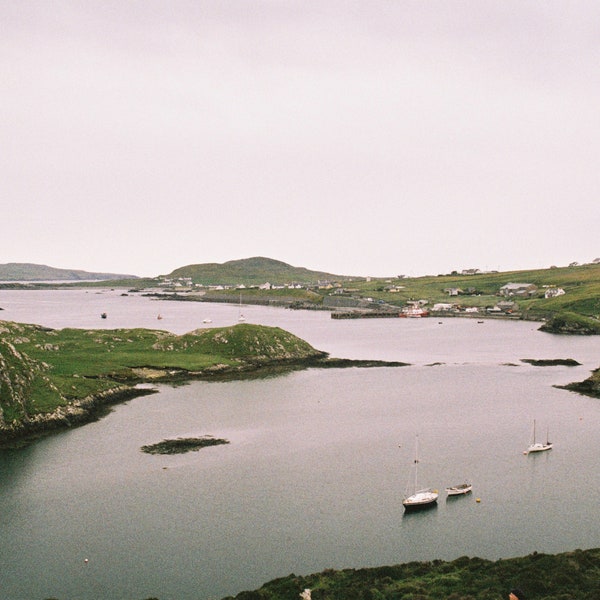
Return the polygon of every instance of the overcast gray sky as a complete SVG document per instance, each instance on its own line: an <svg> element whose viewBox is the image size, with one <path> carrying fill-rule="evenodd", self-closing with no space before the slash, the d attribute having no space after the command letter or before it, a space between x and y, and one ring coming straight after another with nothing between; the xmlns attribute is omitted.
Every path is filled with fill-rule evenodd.
<svg viewBox="0 0 600 600"><path fill-rule="evenodd" d="M297 0L96 0L0 0L0 175L1 213L0 262L29 262L96 271L156 275L187 265L265 255L298 266L338 273L380 276L435 274L468 268L510 270L590 261L600 255L600 2L594 1L454 0Z"/></svg>

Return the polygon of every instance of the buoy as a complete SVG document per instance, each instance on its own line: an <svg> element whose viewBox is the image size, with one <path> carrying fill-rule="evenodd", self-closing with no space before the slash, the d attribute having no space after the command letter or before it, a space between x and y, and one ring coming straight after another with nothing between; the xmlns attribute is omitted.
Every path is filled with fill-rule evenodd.
<svg viewBox="0 0 600 600"><path fill-rule="evenodd" d="M476 502L479 503L481 502L481 499L480 498L476 498Z"/></svg>
<svg viewBox="0 0 600 600"><path fill-rule="evenodd" d="M85 562L87 564L89 561L88 557L87 559L86 557L84 560L84 564Z"/></svg>

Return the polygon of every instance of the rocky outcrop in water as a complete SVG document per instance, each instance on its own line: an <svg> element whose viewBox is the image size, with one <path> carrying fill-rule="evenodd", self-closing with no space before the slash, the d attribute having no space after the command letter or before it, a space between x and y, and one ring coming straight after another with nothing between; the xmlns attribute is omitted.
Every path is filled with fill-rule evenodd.
<svg viewBox="0 0 600 600"><path fill-rule="evenodd" d="M600 321L574 313L564 312L554 316L540 327L538 330L549 333L575 335L600 335Z"/></svg>
<svg viewBox="0 0 600 600"><path fill-rule="evenodd" d="M562 389L565 389L596 398L600 398L600 367L592 372L592 375L582 382L575 382L562 386L556 386Z"/></svg>

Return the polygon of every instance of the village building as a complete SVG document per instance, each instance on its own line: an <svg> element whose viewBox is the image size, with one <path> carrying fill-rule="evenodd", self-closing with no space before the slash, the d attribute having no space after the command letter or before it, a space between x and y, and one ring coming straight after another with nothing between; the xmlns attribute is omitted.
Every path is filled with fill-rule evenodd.
<svg viewBox="0 0 600 600"><path fill-rule="evenodd" d="M444 292L448 293L449 296L457 296L463 293L463 290L459 288L453 287L451 288L446 288L445 287Z"/></svg>
<svg viewBox="0 0 600 600"><path fill-rule="evenodd" d="M456 309L456 305L451 303L437 303L433 305L432 310L435 312L444 312L451 311Z"/></svg>
<svg viewBox="0 0 600 600"><path fill-rule="evenodd" d="M509 283L500 288L499 294L506 297L518 296L523 297L529 297L534 296L537 292L537 288L534 284L528 283Z"/></svg>

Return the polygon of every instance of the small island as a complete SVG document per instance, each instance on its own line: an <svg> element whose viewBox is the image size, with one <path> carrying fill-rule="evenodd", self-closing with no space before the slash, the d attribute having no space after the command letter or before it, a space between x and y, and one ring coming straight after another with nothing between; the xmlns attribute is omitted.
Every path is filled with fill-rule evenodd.
<svg viewBox="0 0 600 600"><path fill-rule="evenodd" d="M228 440L216 438L209 435L196 438L186 438L166 439L160 442L154 444L141 446L141 451L150 454L179 454L193 451L197 451L205 447L220 445L230 443Z"/></svg>
<svg viewBox="0 0 600 600"><path fill-rule="evenodd" d="M527 363L536 366L579 366L582 364L574 359L569 358L567 359L521 359L521 362Z"/></svg>

